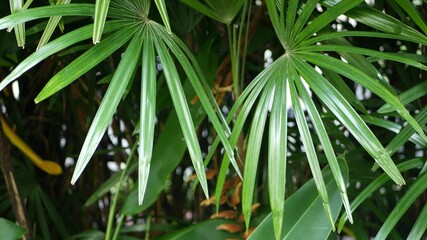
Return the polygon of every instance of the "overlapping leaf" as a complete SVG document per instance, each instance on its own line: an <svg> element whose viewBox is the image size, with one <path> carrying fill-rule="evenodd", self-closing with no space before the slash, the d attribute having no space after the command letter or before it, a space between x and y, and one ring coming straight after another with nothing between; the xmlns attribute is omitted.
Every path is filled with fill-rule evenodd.
<svg viewBox="0 0 427 240"><path fill-rule="evenodd" d="M82 173L84 169L89 162L103 136L124 93L138 62L142 46L142 39L138 33L132 39L128 46L118 67L111 81L107 91L95 116L85 140L82 147L71 181L73 185Z"/></svg>

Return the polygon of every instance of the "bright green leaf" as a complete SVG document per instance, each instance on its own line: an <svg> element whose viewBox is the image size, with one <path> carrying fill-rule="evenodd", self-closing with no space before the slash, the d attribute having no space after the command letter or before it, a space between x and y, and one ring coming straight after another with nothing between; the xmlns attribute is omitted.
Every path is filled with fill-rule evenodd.
<svg viewBox="0 0 427 240"><path fill-rule="evenodd" d="M120 62L111 82L92 123L81 150L71 181L73 185L77 180L90 160L103 136L124 93L136 66L141 51L142 39L140 35L135 35L126 50L121 61Z"/></svg>

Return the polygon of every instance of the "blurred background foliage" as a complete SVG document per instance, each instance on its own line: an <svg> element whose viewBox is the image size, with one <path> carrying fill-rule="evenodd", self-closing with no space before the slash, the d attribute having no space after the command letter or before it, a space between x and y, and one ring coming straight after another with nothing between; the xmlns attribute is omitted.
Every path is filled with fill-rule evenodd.
<svg viewBox="0 0 427 240"><path fill-rule="evenodd" d="M211 197L207 200L198 182L169 90L160 58L156 58L157 78L153 156L143 204L138 206L137 134L139 128L141 87L141 70L134 71L114 115L91 160L74 186L70 184L79 154L92 122L126 48L122 46L66 87L37 105L33 101L49 80L83 53L93 47L92 39L87 39L49 56L34 67L23 72L19 79L3 89L0 96L1 114L13 131L42 158L57 162L64 171L59 175L51 175L39 169L4 136L1 140L2 168L5 172L5 161L9 161L24 210L26 216L27 232L12 223L18 221L14 204L17 199L6 186L7 173L0 176L0 229L11 229L10 239L95 239L246 239L252 234L252 239L277 239L273 229L268 184L268 124L261 138L257 175L253 187L254 192L250 225L246 232L242 209L242 181L231 167L228 171L218 196L214 198L225 149L212 150L217 134L190 82L183 67L176 64L200 145L203 158L212 157L206 168L207 185ZM328 167L328 160L317 137L312 138L328 193L331 215L338 231L333 232L312 177L312 170L307 161L306 149L301 139L294 111L289 108L287 122L286 175L284 220L281 238L292 239L380 239L421 239L426 237L427 219L426 142L380 97L361 85L322 67L322 74L344 95L353 97L353 106L391 156L406 182L403 186L397 185L381 170L374 171L372 158L352 135L322 103L314 93L312 98L321 118L338 159L346 184L354 222L350 224L341 202L340 192ZM283 46L273 26L264 1L236 1L234 9L229 1L165 0L172 32L182 40L194 56L222 113L227 116L246 87L267 67L283 55ZM424 131L427 119L426 96L426 68L410 66L409 61L427 65L427 42L408 41L399 37L347 36L348 45L365 49L398 54L406 59L398 62L371 56L364 58L389 84ZM385 0L360 2L348 15L342 12L322 30L327 32L362 31L376 33L382 31L366 24L373 11L383 12L384 19L391 17L425 37L426 33L427 1ZM16 66L36 50L47 22L47 17L26 23L26 48L18 48L13 32L0 31L0 80L5 79ZM252 106L237 142L238 168L244 173L248 142L252 119L256 114L256 105ZM61 19L51 38L56 39L66 33L92 23L92 17L69 14ZM309 22L340 1L272 1L278 10L284 5L296 3L297 9L315 3ZM165 21L152 3L150 18L159 23ZM7 1L1 0L0 17L10 15ZM54 4L53 1L33 1L29 9ZM311 119L306 117L311 134L317 136ZM341 53L328 52L329 56L343 59ZM88 1L73 1L72 5Z"/></svg>

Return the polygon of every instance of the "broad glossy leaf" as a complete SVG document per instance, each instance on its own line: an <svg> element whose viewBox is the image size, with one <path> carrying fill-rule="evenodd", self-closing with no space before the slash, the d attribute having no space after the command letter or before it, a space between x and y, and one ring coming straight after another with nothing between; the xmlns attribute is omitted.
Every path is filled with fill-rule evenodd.
<svg viewBox="0 0 427 240"><path fill-rule="evenodd" d="M309 65L296 58L293 58L296 69L306 81L310 87L322 101L334 114L373 158L389 175L397 184L401 185L405 183L403 178L384 148L375 136L359 116L350 105L332 85L322 76L320 75Z"/></svg>
<svg viewBox="0 0 427 240"><path fill-rule="evenodd" d="M14 69L9 75L0 82L0 90L4 89L11 82L19 77L34 66L42 61L51 55L56 53L78 42L82 41L91 37L93 25L87 25L64 35L47 44L35 52L25 59L17 66ZM123 22L119 21L113 21L106 25L105 32L113 31L122 27Z"/></svg>
<svg viewBox="0 0 427 240"><path fill-rule="evenodd" d="M142 44L142 39L140 35L135 35L129 44L116 70L99 108L95 116L85 140L78 159L76 165L71 182L73 184L75 183L90 160L105 132L111 120L131 78L135 70L140 53Z"/></svg>
<svg viewBox="0 0 427 240"><path fill-rule="evenodd" d="M112 34L106 39L101 43L93 47L74 60L73 62L69 64L63 69L53 77L52 77L35 99L35 102L38 103L58 92L65 87L94 67L114 52L125 44L133 35L137 30L136 28L124 28Z"/></svg>
<svg viewBox="0 0 427 240"><path fill-rule="evenodd" d="M284 209L285 213L283 225L282 235L281 239L298 240L312 239L313 240L326 240L331 232L332 229L326 216L322 204L322 200L318 194L314 180L311 180L301 187L301 188L285 201L285 205ZM333 177L329 168L325 168L322 172L330 198L331 211L334 219L338 217L342 204L340 200L340 192L335 183ZM271 213L269 214L250 236L248 240L269 239L274 239ZM349 173L345 172L346 179Z"/></svg>
<svg viewBox="0 0 427 240"><path fill-rule="evenodd" d="M26 231L26 229L22 227L17 225L13 222L4 218L0 218L0 231L3 239L20 239L25 235Z"/></svg>

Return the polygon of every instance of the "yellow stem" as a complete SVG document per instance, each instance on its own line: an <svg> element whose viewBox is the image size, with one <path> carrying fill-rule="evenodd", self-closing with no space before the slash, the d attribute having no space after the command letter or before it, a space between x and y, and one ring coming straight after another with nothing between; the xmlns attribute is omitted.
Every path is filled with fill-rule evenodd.
<svg viewBox="0 0 427 240"><path fill-rule="evenodd" d="M48 161L44 160L40 157L24 142L21 139L9 126L4 119L0 116L0 119L2 127L6 137L9 139L11 143L15 146L24 154L38 167L49 174L54 175L58 175L62 173L62 169L60 165L57 163L52 161Z"/></svg>

